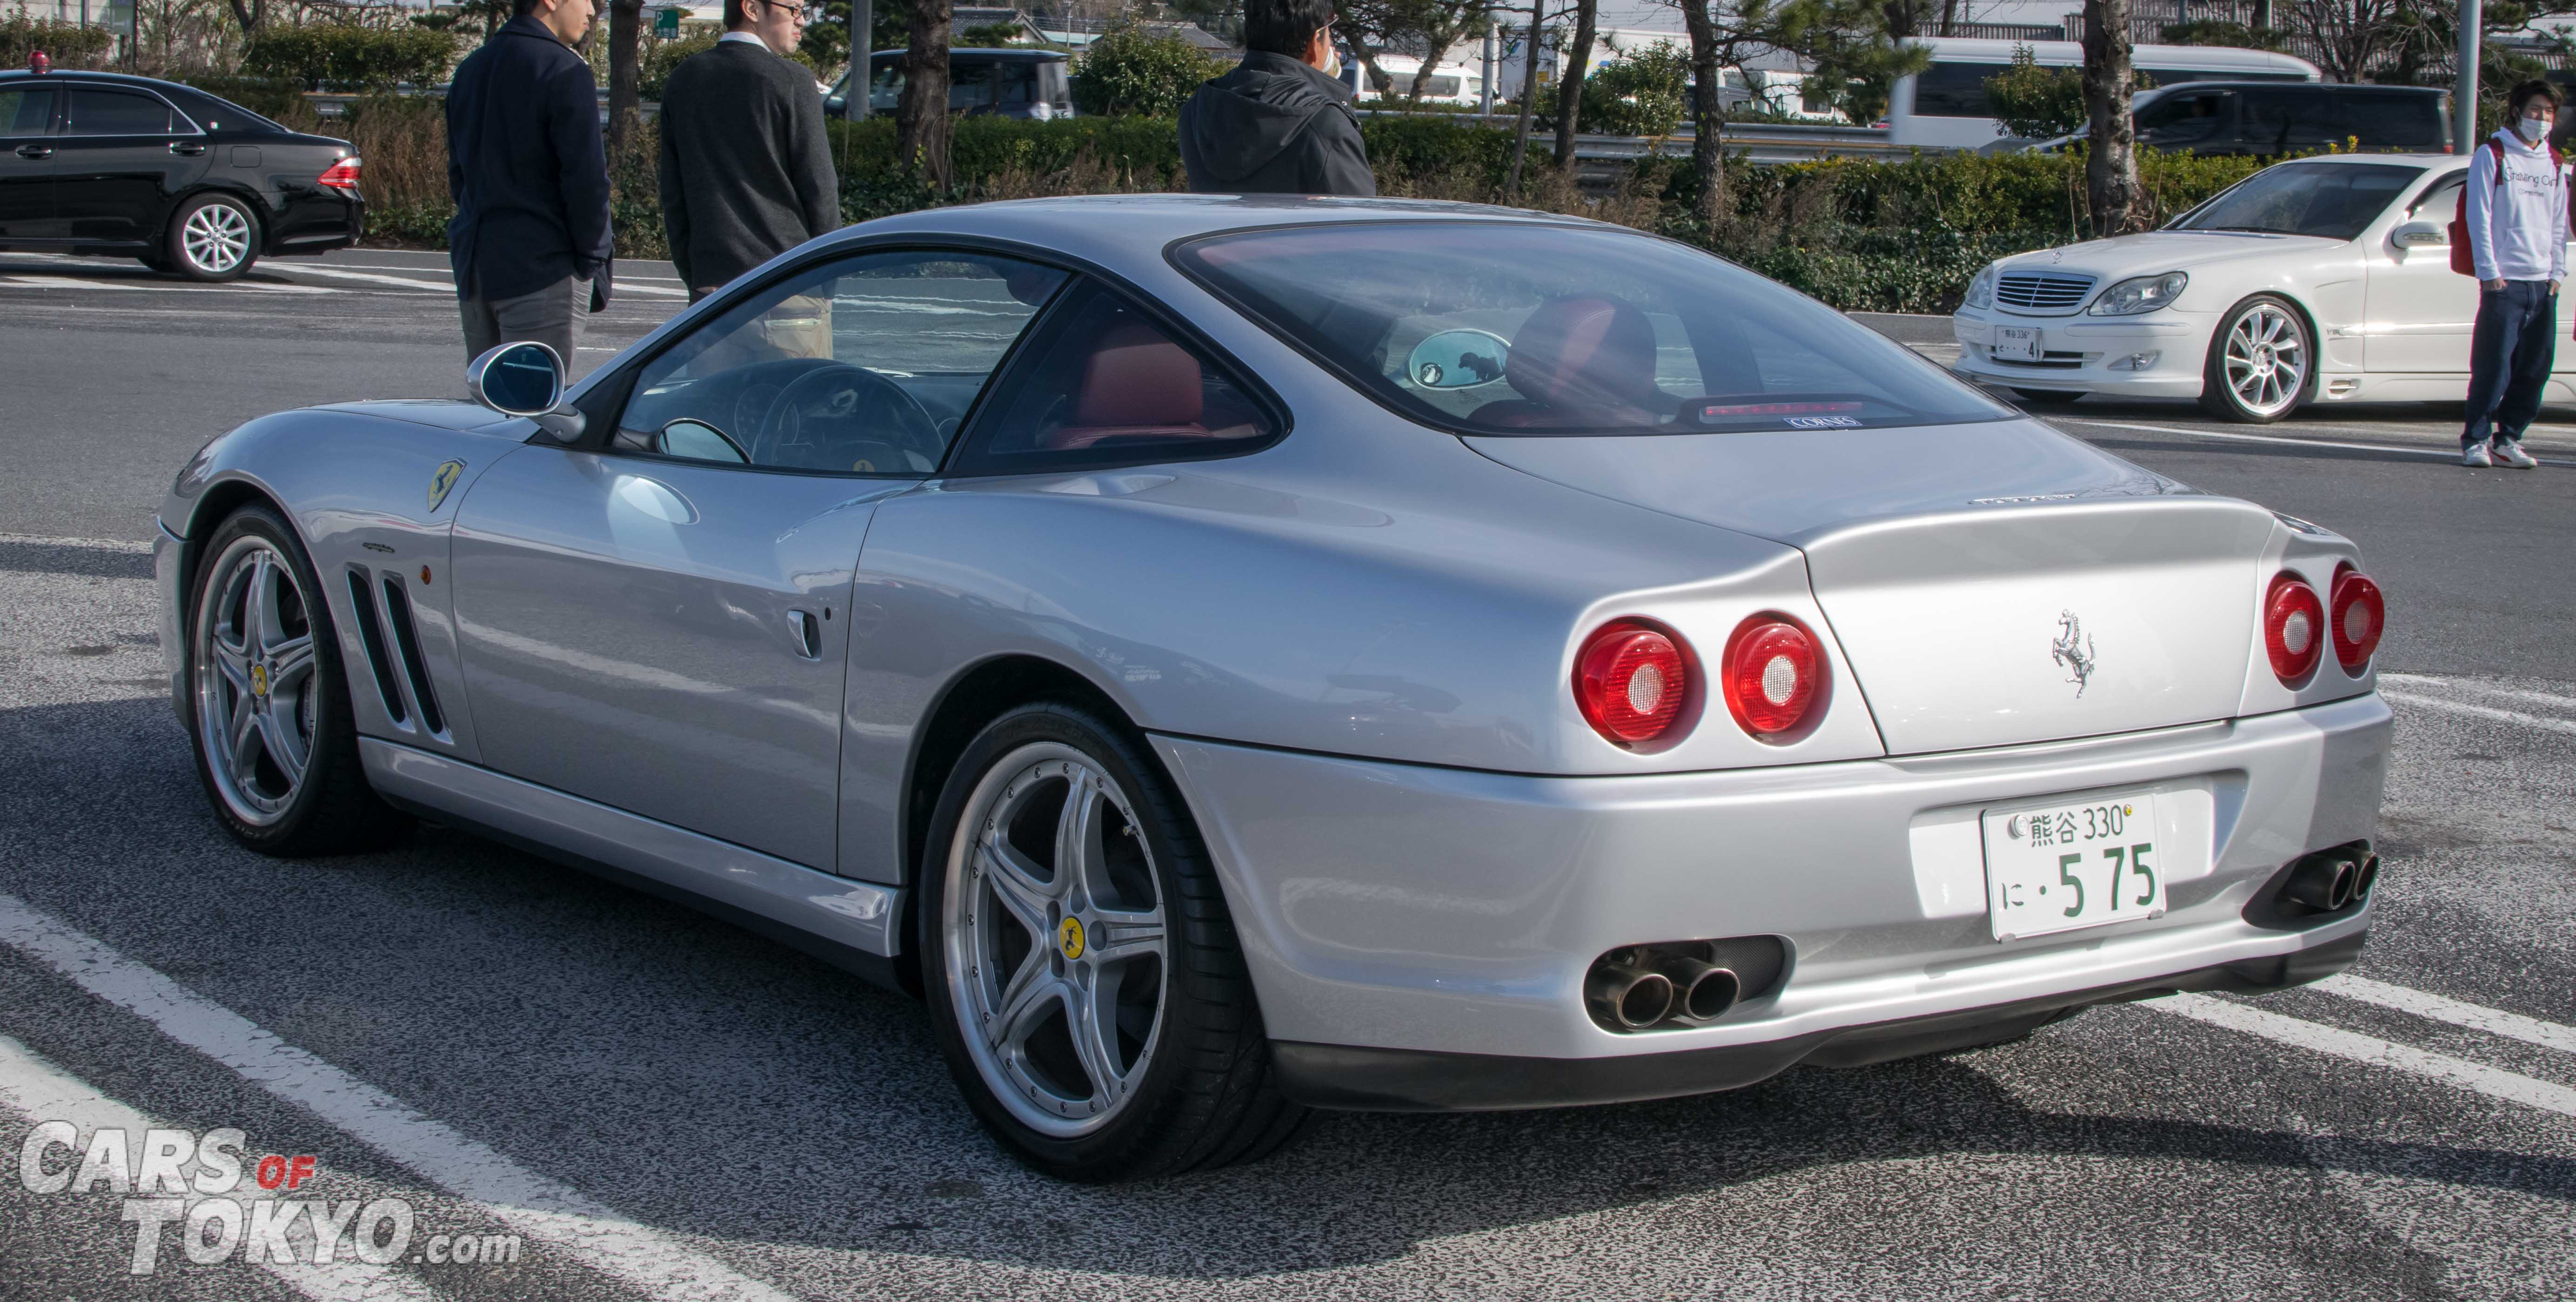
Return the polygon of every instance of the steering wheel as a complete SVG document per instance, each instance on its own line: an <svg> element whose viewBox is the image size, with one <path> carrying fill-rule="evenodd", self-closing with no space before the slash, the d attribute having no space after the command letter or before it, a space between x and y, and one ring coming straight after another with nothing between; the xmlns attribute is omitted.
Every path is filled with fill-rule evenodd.
<svg viewBox="0 0 2576 1302"><path fill-rule="evenodd" d="M879 445L934 466L945 449L938 423L918 400L888 378L856 366L831 361L795 377L779 391L756 428L753 459L760 464L834 470L857 469L868 444ZM913 466L866 467L887 470L918 469Z"/></svg>

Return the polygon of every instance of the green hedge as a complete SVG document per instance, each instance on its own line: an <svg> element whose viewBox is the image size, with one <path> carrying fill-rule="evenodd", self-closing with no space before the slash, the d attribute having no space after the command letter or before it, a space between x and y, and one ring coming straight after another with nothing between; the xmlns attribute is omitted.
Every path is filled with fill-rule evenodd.
<svg viewBox="0 0 2576 1302"><path fill-rule="evenodd" d="M311 26L268 26L248 41L240 64L247 75L298 81L313 89L389 90L402 81L424 86L443 80L457 56L457 39L448 32L415 27L393 30L324 23Z"/></svg>
<svg viewBox="0 0 2576 1302"><path fill-rule="evenodd" d="M1727 213L1713 230L1690 219L1696 195L1686 159L1643 160L1607 195L1585 193L1547 168L1548 146L1532 141L1532 188L1512 202L1621 222L1707 247L1846 310L1947 312L1978 268L1996 257L2085 239L2083 160L2079 155L1919 155L1898 159L1839 159L1764 167L1729 160ZM1178 190L1186 185L1170 119L1089 117L1040 123L983 117L958 120L953 145L957 189L936 194L896 164L894 122L881 118L829 124L841 177L843 218L850 223L941 205L1063 194ZM1423 197L1499 202L1513 144L1510 130L1439 116L1385 115L1364 120L1363 129L1382 191ZM2143 180L2162 221L2253 172L2255 161L2149 154L2142 161ZM615 215L621 257L664 257L650 140L618 165ZM370 212L373 236L435 247L443 240L446 204L425 199L379 205Z"/></svg>
<svg viewBox="0 0 2576 1302"><path fill-rule="evenodd" d="M106 28L30 16L22 9L0 21L0 69L14 70L27 68L32 51L45 51L53 66L65 69L101 67L106 62L114 43L114 33Z"/></svg>

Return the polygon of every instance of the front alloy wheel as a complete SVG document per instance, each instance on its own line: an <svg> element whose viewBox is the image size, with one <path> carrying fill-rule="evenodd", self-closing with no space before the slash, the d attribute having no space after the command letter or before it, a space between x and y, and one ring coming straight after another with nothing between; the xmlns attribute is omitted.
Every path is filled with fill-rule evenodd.
<svg viewBox="0 0 2576 1302"><path fill-rule="evenodd" d="M1305 1113L1272 1087L1267 1042L1238 944L1203 844L1161 770L1128 732L1070 705L1037 703L1006 712L971 741L947 780L922 871L923 982L953 1075L982 1122L1035 1167L1068 1179L1115 1181L1257 1158L1290 1138Z"/></svg>
<svg viewBox="0 0 2576 1302"><path fill-rule="evenodd" d="M2307 396L2315 374L2314 349L2305 322L2287 300L2260 294L2244 302L2226 316L2211 345L2200 403L2213 416L2241 423L2272 423L2291 413Z"/></svg>

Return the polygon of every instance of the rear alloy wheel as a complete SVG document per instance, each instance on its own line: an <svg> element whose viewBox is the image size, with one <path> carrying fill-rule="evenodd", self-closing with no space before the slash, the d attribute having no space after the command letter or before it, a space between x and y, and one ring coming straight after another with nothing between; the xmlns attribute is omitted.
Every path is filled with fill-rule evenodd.
<svg viewBox="0 0 2576 1302"><path fill-rule="evenodd" d="M229 281L244 275L258 258L259 222L243 200L224 194L205 194L184 202L173 214L164 237L167 247L162 255L170 270L193 280L211 282Z"/></svg>
<svg viewBox="0 0 2576 1302"><path fill-rule="evenodd" d="M2081 392L2013 388L2014 392L2025 406L2058 407L2071 405L2087 395Z"/></svg>
<svg viewBox="0 0 2576 1302"><path fill-rule="evenodd" d="M1071 706L1037 703L1008 712L971 741L944 789L922 873L923 983L952 1073L982 1123L1035 1167L1062 1178L1100 1182L1163 1175L1260 1157L1291 1137L1305 1113L1273 1087L1265 1033L1223 897L1197 831L1151 758L1123 731Z"/></svg>
<svg viewBox="0 0 2576 1302"><path fill-rule="evenodd" d="M2257 295L2242 302L2226 315L2211 342L2199 404L2214 417L2240 423L2272 423L2288 415L2307 399L2315 381L2316 361L2313 341L2302 317L2288 301L2271 295Z"/></svg>
<svg viewBox="0 0 2576 1302"><path fill-rule="evenodd" d="M264 507L246 507L221 524L207 543L189 604L185 682L190 730L201 779L226 830L251 849L283 857L339 853L377 847L408 829L411 820L379 802L363 775L333 621L303 550L282 518Z"/></svg>

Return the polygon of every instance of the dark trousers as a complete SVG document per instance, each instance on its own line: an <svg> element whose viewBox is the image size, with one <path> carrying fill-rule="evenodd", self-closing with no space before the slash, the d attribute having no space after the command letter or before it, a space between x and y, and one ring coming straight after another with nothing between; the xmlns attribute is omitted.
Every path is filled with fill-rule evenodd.
<svg viewBox="0 0 2576 1302"><path fill-rule="evenodd" d="M2497 290L2482 289L2474 329L2463 448L2482 442L2516 443L2538 412L2555 357L2555 299L2546 280L2508 280Z"/></svg>

